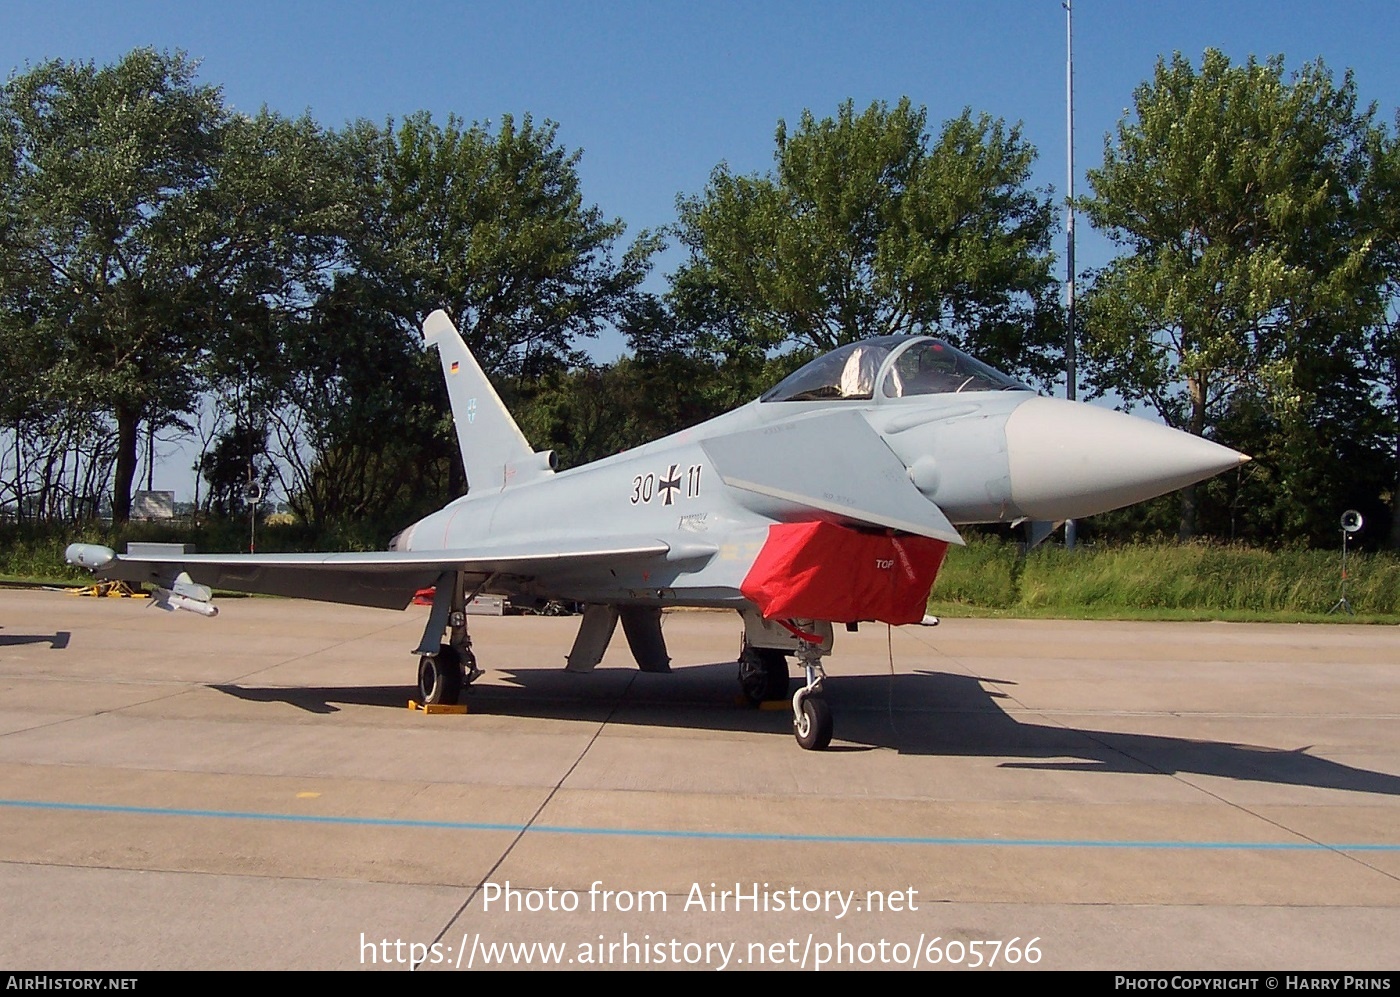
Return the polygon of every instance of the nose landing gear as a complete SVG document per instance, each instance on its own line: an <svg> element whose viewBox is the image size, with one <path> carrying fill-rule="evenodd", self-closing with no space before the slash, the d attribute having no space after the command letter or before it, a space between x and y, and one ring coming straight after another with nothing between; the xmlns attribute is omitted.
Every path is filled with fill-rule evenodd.
<svg viewBox="0 0 1400 997"><path fill-rule="evenodd" d="M833 733L833 720L830 708L822 696L806 696L798 707L795 703L794 731L798 745L807 750L824 750L829 746Z"/></svg>
<svg viewBox="0 0 1400 997"><path fill-rule="evenodd" d="M824 672L820 662L821 650L818 644L803 640L798 646L796 654L804 669L806 684L793 695L794 733L799 746L807 750L825 750L829 745L833 735L834 727L832 712L823 695Z"/></svg>
<svg viewBox="0 0 1400 997"><path fill-rule="evenodd" d="M831 651L833 640L832 624L827 621L764 619L753 606L740 611L746 625L739 660L739 680L744 696L754 704L787 699L790 682L787 656L794 656L803 669L804 683L791 698L794 733L799 745L806 750L825 750L833 737L832 712L823 695L824 672L820 660Z"/></svg>

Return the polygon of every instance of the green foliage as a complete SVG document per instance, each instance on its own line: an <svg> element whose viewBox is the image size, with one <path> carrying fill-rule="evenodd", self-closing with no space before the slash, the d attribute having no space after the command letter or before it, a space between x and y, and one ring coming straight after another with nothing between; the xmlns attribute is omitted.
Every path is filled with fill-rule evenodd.
<svg viewBox="0 0 1400 997"><path fill-rule="evenodd" d="M336 209L319 131L308 119L291 123L265 111L253 119L228 114L218 88L196 83L196 64L183 55L137 49L112 66L51 61L10 79L0 93L0 133L3 137L5 265L0 272L0 356L6 364L35 364L22 416L52 411L104 413L115 425L112 513L119 522L128 515L139 427L182 426L202 390L244 367L249 340L262 340L264 361L277 351L266 343L278 312L304 302L306 282L320 265Z"/></svg>
<svg viewBox="0 0 1400 997"><path fill-rule="evenodd" d="M420 323L435 307L447 310L509 405L523 409L546 388L571 384L565 370L583 360L573 347L578 336L592 335L630 303L659 243L645 232L616 259L615 253L625 226L583 203L577 170L579 155L557 146L555 125L503 116L497 128L450 119L439 126L424 112L380 127L361 120L337 139L337 157L353 188L354 218L345 230L346 267L315 304L288 344L274 429L291 503L299 514L316 523L408 521L462 493L465 483L436 358L421 351Z"/></svg>
<svg viewBox="0 0 1400 997"><path fill-rule="evenodd" d="M421 350L421 336L411 340L403 328L377 308L375 292L350 275L344 275L316 304L307 320L296 325L286 343L284 361L278 366L277 403L270 410L271 445L290 505L297 515L322 529L364 520L381 528L398 527L447 501L454 448L441 375L435 358Z"/></svg>
<svg viewBox="0 0 1400 997"><path fill-rule="evenodd" d="M833 118L819 120L806 111L795 131L779 122L774 172L763 176L736 176L723 164L715 168L704 194L678 200L681 239L692 255L674 277L671 301L681 321L713 340L712 349L734 355L765 353L779 347L824 351L844 343L878 335L936 331L1008 370L1051 379L1059 333L1049 246L1054 217L1047 194L1027 188L1035 151L1017 127L968 111L946 123L936 141L926 135L926 112L904 98L893 108L877 102L858 115L848 100Z"/></svg>
<svg viewBox="0 0 1400 997"><path fill-rule="evenodd" d="M722 413L730 406L711 392L715 386L735 383L712 365L678 354L621 358L611 365L582 367L550 375L538 382L516 413L523 430L535 446L556 450L561 470L597 460L685 429Z"/></svg>
<svg viewBox="0 0 1400 997"><path fill-rule="evenodd" d="M112 511L120 522L127 514L140 430L183 425L204 392L214 393L218 418L211 433L256 456L270 446L289 498L300 515L319 524L411 517L462 491L463 481L440 377L422 350L418 325L432 308L446 307L511 403L537 396L539 382L581 361L574 342L621 318L660 243L647 233L620 249L624 226L583 203L575 153L558 146L555 125L504 116L496 128L418 114L381 128L362 121L330 136L308 118L229 114L217 87L201 85L188 58L140 49L110 67L53 61L10 80L0 94L0 356L5 371L33 371L0 401L0 416L15 433L14 453L0 460L0 471L22 514L82 516L98 512L97 491L114 478ZM217 480L216 500L232 509L230 461L217 445L200 459Z"/></svg>
<svg viewBox="0 0 1400 997"><path fill-rule="evenodd" d="M645 232L615 259L625 226L620 220L605 220L598 208L585 206L577 170L580 154L557 145L557 125L503 115L494 130L487 124L466 125L454 116L441 126L419 112L398 125L357 122L342 135L343 152L360 196L359 219L352 239L354 267L379 299L374 303L412 333L431 310L445 308L488 374L529 378L572 357L574 337L593 334L616 315L648 270L660 241Z"/></svg>
<svg viewBox="0 0 1400 997"><path fill-rule="evenodd" d="M1288 614L1324 616L1340 597L1340 552L1295 548L1272 550L1201 543L1185 544L1088 545L1072 551L1047 543L1022 558L1017 544L991 538L973 539L966 548L951 548L930 600L935 610L955 615L963 609L994 610L1010 615L1127 616L1153 614L1221 618L1234 614ZM1358 554L1348 559L1348 598L1356 613L1374 619L1400 617L1400 559L1392 554Z"/></svg>
<svg viewBox="0 0 1400 997"><path fill-rule="evenodd" d="M265 454L266 432L236 425L217 438L201 458L196 468L208 484L208 497L203 509L217 518L246 516L250 508L246 491L251 480L265 492L272 472Z"/></svg>
<svg viewBox="0 0 1400 997"><path fill-rule="evenodd" d="M1377 427L1359 363L1367 329L1380 312L1380 267L1367 201L1380 137L1372 109L1360 107L1350 74L1338 84L1320 62L1286 78L1282 57L1235 66L1220 52L1208 49L1199 72L1179 54L1158 64L1154 78L1137 89L1132 113L1105 142L1104 165L1088 174L1093 196L1081 201L1092 222L1127 251L1098 274L1084 301L1083 364L1095 391L1150 404L1169 425L1230 444L1255 455L1278 505L1270 517L1291 536L1315 534L1319 525L1290 507L1308 495L1325 514L1336 515L1313 494L1322 481L1309 471L1329 462L1331 480L1344 475L1330 445L1347 436L1373 461ZM1187 489L1180 528L1184 536L1196 531L1195 490ZM1327 502L1345 501L1342 488L1328 487Z"/></svg>
<svg viewBox="0 0 1400 997"><path fill-rule="evenodd" d="M1391 548L1400 550L1400 112L1397 112L1394 128L1379 143L1376 166L1362 200L1370 213L1368 221L1377 234L1376 245L1384 278L1383 294L1388 306L1372 325L1363 363L1368 383L1379 397L1384 420L1381 432L1386 442L1388 472L1382 472L1386 485L1390 523L1387 541Z"/></svg>
<svg viewBox="0 0 1400 997"><path fill-rule="evenodd" d="M1049 249L1054 217L1049 193L1028 187L1035 152L1018 127L967 110L930 134L926 111L907 100L778 125L773 170L748 177L717 166L702 194L680 198L678 234L690 253L662 297L638 290L661 240L651 232L624 243L624 226L584 201L575 152L558 145L556 125L525 115L482 124L424 114L327 133L309 118L233 114L186 56L138 49L111 66L53 61L9 78L0 91L0 497L24 519L124 517L144 435L185 426L195 411L217 411L200 463L217 483L213 504L233 513L247 458L268 452L296 513L317 528L384 536L463 491L465 484L435 356L422 351L418 324L433 307L448 310L536 447L553 447L568 467L680 430L752 399L820 350L876 334L926 331L944 335L997 366L1048 384L1056 377L1061 330ZM1266 544L1285 537L1331 547L1342 508L1366 514L1365 544L1400 540L1400 323L1381 307L1400 287L1400 139L1318 62L1288 76L1281 58L1236 65L1212 50L1196 68L1179 56L1161 62L1110 139L1084 210L1125 252L1097 276L1085 302L1084 361L1092 389L1153 406L1166 421L1253 454L1251 465L1193 488L1180 514L1167 498L1083 523L1086 539L1152 539L1183 531ZM576 346L608 324L625 334L633 355L606 367L588 363ZM1021 599L1023 581L983 561L994 600Z"/></svg>
<svg viewBox="0 0 1400 997"><path fill-rule="evenodd" d="M1019 601L1019 582L1016 559L1016 546L993 538L980 538L970 534L966 547L950 547L932 593L932 603L939 605L971 605L987 609L1009 609Z"/></svg>
<svg viewBox="0 0 1400 997"><path fill-rule="evenodd" d="M6 199L11 211L12 255L26 284L25 310L6 321L7 336L40 341L51 362L44 370L40 391L64 404L94 405L115 417L119 436L113 513L124 519L135 467L136 428L144 417L164 424L190 408L198 388L192 361L198 347L190 317L205 289L199 274L204 250L184 235L199 213L199 198L211 185L223 112L218 89L194 84L195 65L184 57L137 49L113 67L51 61L10 79L0 93L0 117L14 152Z"/></svg>

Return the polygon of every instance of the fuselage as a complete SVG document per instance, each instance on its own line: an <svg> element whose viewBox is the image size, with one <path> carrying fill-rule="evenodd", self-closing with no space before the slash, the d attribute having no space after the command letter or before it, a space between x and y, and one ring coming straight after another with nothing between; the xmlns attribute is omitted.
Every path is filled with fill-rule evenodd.
<svg viewBox="0 0 1400 997"><path fill-rule="evenodd" d="M551 572L547 578L497 577L487 589L518 597L586 602L724 606L742 605L739 588L774 523L845 518L831 513L814 515L811 505L726 485L702 442L752 430L770 430L773 448L784 446L783 426L841 411L857 413L904 467L913 486L955 525L1078 518L1147 499L1234 466L1243 458L1232 450L1145 420L1088 405L1043 397L940 342L926 337L887 337L843 348L818 359L754 402L705 423L588 465L491 490L476 489L417 523L398 538L397 548L416 551L469 549L491 542L536 541L556 535L605 541L622 536L655 537L672 547L669 558L621 563L604 574L591 570ZM820 447L802 458L839 471L847 454Z"/></svg>

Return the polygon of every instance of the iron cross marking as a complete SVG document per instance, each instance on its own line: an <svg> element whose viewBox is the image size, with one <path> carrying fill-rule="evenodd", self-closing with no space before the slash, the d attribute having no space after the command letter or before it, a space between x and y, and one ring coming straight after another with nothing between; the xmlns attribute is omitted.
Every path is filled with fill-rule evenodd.
<svg viewBox="0 0 1400 997"><path fill-rule="evenodd" d="M671 464L666 478L659 483L659 489L664 497L664 505L669 506L674 503L675 493L681 489L681 480L678 474L678 464Z"/></svg>

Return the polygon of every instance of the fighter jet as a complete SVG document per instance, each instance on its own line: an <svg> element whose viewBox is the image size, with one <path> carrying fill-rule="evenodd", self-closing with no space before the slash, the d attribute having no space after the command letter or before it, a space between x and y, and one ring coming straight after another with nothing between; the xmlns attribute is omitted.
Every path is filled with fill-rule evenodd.
<svg viewBox="0 0 1400 997"><path fill-rule="evenodd" d="M121 556L101 545L73 544L66 558L101 578L152 583L158 605L213 615L212 587L403 610L421 588L436 588L419 647L418 696L425 703L451 703L481 674L468 630L466 603L479 594L500 595L525 606L558 600L586 606L564 667L587 673L599 663L619 622L638 666L649 673L670 671L661 610L669 606L732 608L743 618L738 682L751 701L788 699L790 656L802 671L791 701L795 738L804 749L824 749L833 735L833 717L824 695L823 659L833 648L834 624L919 623L947 547L962 542L957 526L984 523L1054 524L1143 501L1213 475L1250 459L1224 446L1122 413L1046 397L933 336L885 336L842 346L805 365L754 401L698 426L585 466L557 473L554 452L533 450L445 313L437 310L422 325L426 345L438 349L468 482L468 493L404 530L381 552L224 555L147 548Z"/></svg>

